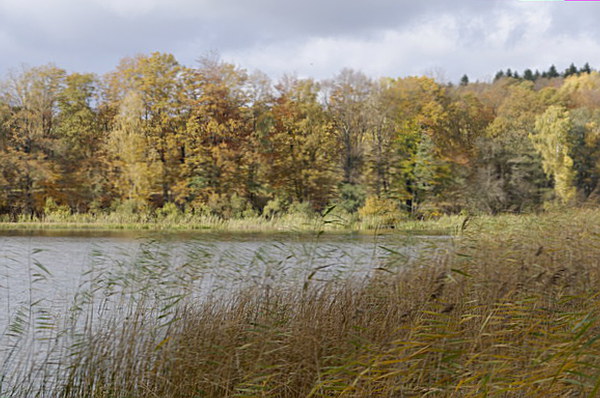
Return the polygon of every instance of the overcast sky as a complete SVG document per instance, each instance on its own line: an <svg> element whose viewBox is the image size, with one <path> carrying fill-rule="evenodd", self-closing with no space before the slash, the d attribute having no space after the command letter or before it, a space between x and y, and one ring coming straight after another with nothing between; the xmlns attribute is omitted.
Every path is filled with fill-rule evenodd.
<svg viewBox="0 0 600 398"><path fill-rule="evenodd" d="M34 66L51 62L70 71L103 73L112 70L122 57L155 51L173 53L182 64L193 66L199 57L211 51L218 51L223 59L252 71L259 68L275 79L284 73L295 73L302 77L329 78L345 67L361 70L371 76L435 75L455 82L465 73L473 80L488 80L500 69L547 68L551 63L564 70L572 61L578 66L587 62L600 69L600 2L580 2L495 0L0 0L0 74L24 64Z"/></svg>

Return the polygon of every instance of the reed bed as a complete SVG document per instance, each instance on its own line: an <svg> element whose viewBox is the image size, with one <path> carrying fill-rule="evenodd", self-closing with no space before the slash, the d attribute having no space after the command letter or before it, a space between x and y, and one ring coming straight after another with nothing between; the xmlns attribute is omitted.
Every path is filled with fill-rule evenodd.
<svg viewBox="0 0 600 398"><path fill-rule="evenodd" d="M374 265L368 278L320 282L309 277L298 285L269 285L240 289L232 293L192 299L185 289L162 295L149 288L143 299L131 300L125 307L126 317L112 315L80 333L77 344L65 347L60 375L53 382L52 388L10 392L13 396L94 397L410 397L414 396L497 397L547 397L598 396L600 389L600 211L580 210L539 216L505 217L493 220L464 219L451 251L428 251L409 267L396 260L392 251L388 260ZM156 261L145 284L162 284L166 293L176 280L167 276L168 269Z"/></svg>
<svg viewBox="0 0 600 398"><path fill-rule="evenodd" d="M391 222L385 218L381 217L370 217L363 219L359 219L350 215L338 216L334 214L323 216L316 214L311 216L300 214L290 214L268 218L257 216L253 217L224 219L216 216L193 216L183 215L171 218L159 218L139 215L133 216L106 215L96 216L85 214L73 214L58 219L50 217L42 218L23 218L16 221L11 221L0 219L0 230L140 230L163 231L199 231L260 232L305 232L314 233L320 231L364 231L395 230L409 232L452 233L462 222L464 216L451 215L429 220L412 220L408 218Z"/></svg>

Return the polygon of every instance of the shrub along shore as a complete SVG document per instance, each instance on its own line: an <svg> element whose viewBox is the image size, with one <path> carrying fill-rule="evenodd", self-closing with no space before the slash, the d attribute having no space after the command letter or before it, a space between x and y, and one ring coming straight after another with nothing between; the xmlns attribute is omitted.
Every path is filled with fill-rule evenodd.
<svg viewBox="0 0 600 398"><path fill-rule="evenodd" d="M539 215L463 219L450 250L429 251L409 267L395 265L392 252L389 263L379 263L368 278L320 282L309 278L299 287L266 286L199 301L184 296L172 304L161 303L175 314L167 320L151 301L132 303L126 323L105 320L82 335L75 351L64 357L66 373L53 396L70 397L321 397L484 396L597 396L600 386L600 212L596 210L575 210Z"/></svg>

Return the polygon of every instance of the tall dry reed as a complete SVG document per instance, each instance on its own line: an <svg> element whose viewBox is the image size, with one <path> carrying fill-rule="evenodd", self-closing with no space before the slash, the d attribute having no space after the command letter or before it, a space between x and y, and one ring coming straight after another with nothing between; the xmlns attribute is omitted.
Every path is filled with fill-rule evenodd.
<svg viewBox="0 0 600 398"><path fill-rule="evenodd" d="M396 262L374 264L371 275L363 280L319 282L310 280L296 287L266 286L198 300L175 300L167 317L151 299L133 305L126 319L115 319L86 334L68 359L67 371L54 396L69 397L361 397L454 396L547 397L598 396L600 387L600 211L585 210L544 216L505 217L492 221L466 220L450 254L435 256L431 250L409 268L391 264Z"/></svg>

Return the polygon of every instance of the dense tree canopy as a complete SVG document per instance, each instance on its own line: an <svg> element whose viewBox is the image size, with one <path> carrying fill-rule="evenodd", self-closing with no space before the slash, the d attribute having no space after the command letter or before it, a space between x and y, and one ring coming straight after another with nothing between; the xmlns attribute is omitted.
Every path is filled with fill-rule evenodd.
<svg viewBox="0 0 600 398"><path fill-rule="evenodd" d="M346 69L330 80L318 81L287 76L274 83L261 72L251 74L214 56L203 57L195 67L182 66L171 54L155 53L125 59L106 76L71 73L51 65L19 70L8 75L0 86L0 213L15 217L19 215L42 215L50 203L66 207L72 212L107 211L125 203L153 211L168 204L184 210L228 217L267 213L289 207L321 211L334 205L342 211L368 213L374 209L392 208L399 213L423 216L462 211L498 212L535 210L552 203L575 205L596 202L600 196L600 75L587 64L578 69L573 63L561 74L553 65L546 71L499 71L492 83L473 82L465 75L457 86L418 76L375 80L357 71Z"/></svg>

